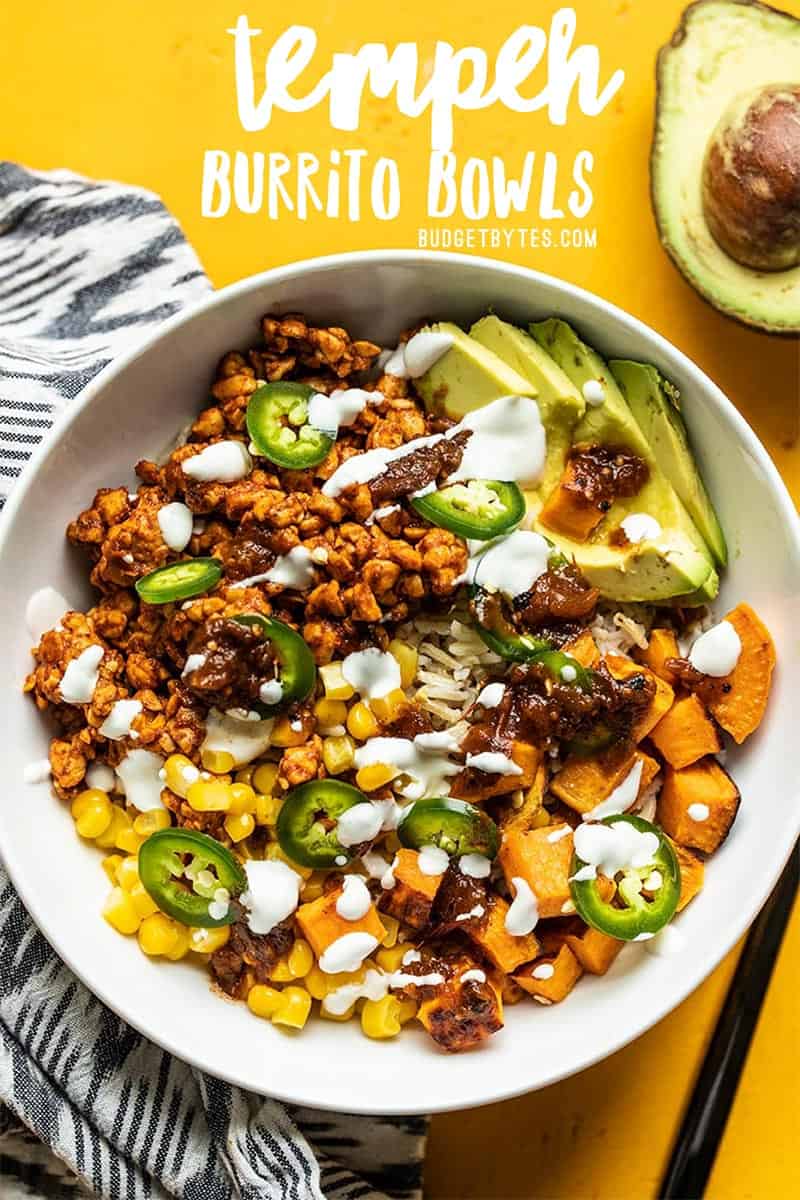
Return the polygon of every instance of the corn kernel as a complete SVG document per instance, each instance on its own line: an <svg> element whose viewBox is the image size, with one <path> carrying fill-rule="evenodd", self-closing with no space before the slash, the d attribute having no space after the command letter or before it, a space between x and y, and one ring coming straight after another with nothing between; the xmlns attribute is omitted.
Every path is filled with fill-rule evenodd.
<svg viewBox="0 0 800 1200"><path fill-rule="evenodd" d="M205 954L211 954L226 944L230 936L230 926L225 925L213 928L199 927L192 927L189 931L189 948L196 953Z"/></svg>
<svg viewBox="0 0 800 1200"><path fill-rule="evenodd" d="M251 783L256 793L268 796L272 794L278 775L278 764L271 762L264 762L254 770Z"/></svg>
<svg viewBox="0 0 800 1200"><path fill-rule="evenodd" d="M230 786L231 805L229 811L235 815L251 814L255 812L256 802L256 793L252 786L248 784L233 782Z"/></svg>
<svg viewBox="0 0 800 1200"><path fill-rule="evenodd" d="M378 1000L366 1000L361 1011L361 1024L363 1032L369 1037L375 1039L382 1039L394 1037L400 1032L400 1002L396 997L388 995Z"/></svg>
<svg viewBox="0 0 800 1200"><path fill-rule="evenodd" d="M402 688L407 689L411 687L415 679L418 667L418 654L417 649L395 639L389 643L388 650L396 660L400 668Z"/></svg>
<svg viewBox="0 0 800 1200"><path fill-rule="evenodd" d="M314 999L321 1000L327 995L330 988L329 982L330 976L323 972L317 965L313 965L304 978L304 983L306 988Z"/></svg>
<svg viewBox="0 0 800 1200"><path fill-rule="evenodd" d="M138 860L136 856L130 855L120 860L116 873L116 882L124 891L129 892L139 883L138 866Z"/></svg>
<svg viewBox="0 0 800 1200"><path fill-rule="evenodd" d="M142 921L138 931L138 940L141 950L147 955L153 957L166 956L176 943L178 935L177 930L177 924L163 913L157 912L145 917Z"/></svg>
<svg viewBox="0 0 800 1200"><path fill-rule="evenodd" d="M376 959L379 966L385 971L389 973L395 972L401 968L403 958L405 954L411 947L406 943L395 944L390 947L385 946L378 950L376 954ZM385 922L386 918L381 913L381 920Z"/></svg>
<svg viewBox="0 0 800 1200"><path fill-rule="evenodd" d="M385 928L386 932L381 944L385 948L391 948L396 945L400 927L399 921L395 918L387 914L381 913L381 921Z"/></svg>
<svg viewBox="0 0 800 1200"><path fill-rule="evenodd" d="M153 833L169 828L171 824L171 815L167 809L154 809L139 814L133 821L133 829L135 833L144 838L148 837Z"/></svg>
<svg viewBox="0 0 800 1200"><path fill-rule="evenodd" d="M189 787L187 794L187 800L191 808L198 812L228 812L231 805L231 785L221 780L200 780Z"/></svg>
<svg viewBox="0 0 800 1200"><path fill-rule="evenodd" d="M106 792L96 788L90 788L81 792L73 801L71 807L71 813L75 823L76 829L80 836L92 839L99 837L107 830L112 820L112 804Z"/></svg>
<svg viewBox="0 0 800 1200"><path fill-rule="evenodd" d="M286 956L284 955L279 958L269 972L269 977L271 981L278 983L287 983L292 981L295 977L289 968Z"/></svg>
<svg viewBox="0 0 800 1200"><path fill-rule="evenodd" d="M120 933L127 935L133 934L138 930L140 923L140 917L131 899L130 895L119 887L114 887L109 894L103 906L102 915L109 924Z"/></svg>
<svg viewBox="0 0 800 1200"><path fill-rule="evenodd" d="M95 844L102 849L111 849L116 848L118 834L122 829L130 827L131 821L126 811L118 805L112 805L111 821L102 834L95 838Z"/></svg>
<svg viewBox="0 0 800 1200"><path fill-rule="evenodd" d="M300 745L307 741L309 733L305 721L297 718L290 719L287 714L276 718L270 737L271 745L282 748ZM295 729L291 726L299 724L300 728Z"/></svg>
<svg viewBox="0 0 800 1200"><path fill-rule="evenodd" d="M144 919L158 912L158 907L144 887L141 882L137 882L129 891L130 898L140 917Z"/></svg>
<svg viewBox="0 0 800 1200"><path fill-rule="evenodd" d="M128 854L137 855L140 848L146 839L134 832L132 824L128 827L120 830L116 839L116 846Z"/></svg>
<svg viewBox="0 0 800 1200"><path fill-rule="evenodd" d="M244 813L240 815L232 814L227 816L224 822L224 826L229 836L234 843L238 842L249 836L253 831L255 827L255 817L250 813Z"/></svg>
<svg viewBox="0 0 800 1200"><path fill-rule="evenodd" d="M287 963L293 978L301 978L308 974L314 964L314 956L310 944L303 939L297 939L288 954Z"/></svg>
<svg viewBox="0 0 800 1200"><path fill-rule="evenodd" d="M383 723L390 723L396 720L409 706L409 701L401 689L396 689L382 697L370 699L369 706L376 718Z"/></svg>
<svg viewBox="0 0 800 1200"><path fill-rule="evenodd" d="M298 986L291 986L286 988L280 993L281 1003L272 1016L273 1024L299 1029L303 1028L310 1014L312 998L307 990Z"/></svg>
<svg viewBox="0 0 800 1200"><path fill-rule="evenodd" d="M286 863L299 875L304 879L308 879L313 873L313 869L296 863L284 853L278 842L268 844L264 854L264 858L274 861L282 861Z"/></svg>
<svg viewBox="0 0 800 1200"><path fill-rule="evenodd" d="M253 782L253 777L256 767L252 764L240 768L235 772L234 779L236 783L244 783L252 786Z"/></svg>
<svg viewBox="0 0 800 1200"><path fill-rule="evenodd" d="M102 859L101 865L113 886L117 883L117 871L124 860L122 856L118 854L113 854Z"/></svg>
<svg viewBox="0 0 800 1200"><path fill-rule="evenodd" d="M279 797L258 794L256 798L255 821L257 825L262 825L272 826L276 823L278 815L282 806L282 801Z"/></svg>
<svg viewBox="0 0 800 1200"><path fill-rule="evenodd" d="M356 774L356 786L365 792L370 792L381 788L395 778L399 773L398 769L390 765L382 763L374 763L361 768Z"/></svg>
<svg viewBox="0 0 800 1200"><path fill-rule="evenodd" d="M349 709L346 725L348 732L356 739L364 741L377 735L379 731L379 726L375 717L368 707L360 700Z"/></svg>
<svg viewBox="0 0 800 1200"><path fill-rule="evenodd" d="M353 697L355 690L344 676L341 662L333 662L320 667L318 673L323 685L326 699L331 700L340 700L345 701Z"/></svg>
<svg viewBox="0 0 800 1200"><path fill-rule="evenodd" d="M348 735L325 737L322 744L323 761L326 769L330 775L338 775L350 769L354 763L354 752L355 748L352 740Z"/></svg>
<svg viewBox="0 0 800 1200"><path fill-rule="evenodd" d="M188 952L190 948L190 932L188 928L180 923L176 923L177 927L177 932L176 941L171 950L167 952L166 957L172 961L177 961L183 958Z"/></svg>
<svg viewBox="0 0 800 1200"><path fill-rule="evenodd" d="M301 890L300 896L303 903L307 903L317 899L323 894L324 889L325 873L319 872L315 872L304 885Z"/></svg>
<svg viewBox="0 0 800 1200"><path fill-rule="evenodd" d="M226 751L222 751L206 748L201 750L201 761L204 768L213 774L222 775L230 772L236 765L233 755Z"/></svg>
<svg viewBox="0 0 800 1200"><path fill-rule="evenodd" d="M247 1005L255 1015L270 1020L282 1002L282 993L277 989L261 984L255 984L249 991L247 997Z"/></svg>
<svg viewBox="0 0 800 1200"><path fill-rule="evenodd" d="M418 1010L418 1002L412 999L399 1000L400 1007L399 1016L399 1020L401 1025L405 1024L416 1017Z"/></svg>
<svg viewBox="0 0 800 1200"><path fill-rule="evenodd" d="M314 711L318 724L322 727L343 725L347 717L347 706L343 700L335 700L324 698L317 701Z"/></svg>
<svg viewBox="0 0 800 1200"><path fill-rule="evenodd" d="M166 760L164 765L165 777L165 785L174 793L184 799L187 797L189 787L200 778L200 771L185 754L171 754Z"/></svg>

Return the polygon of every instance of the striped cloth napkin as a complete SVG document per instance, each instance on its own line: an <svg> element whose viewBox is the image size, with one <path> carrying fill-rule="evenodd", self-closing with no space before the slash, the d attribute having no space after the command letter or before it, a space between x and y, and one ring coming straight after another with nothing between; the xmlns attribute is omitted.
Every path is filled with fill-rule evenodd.
<svg viewBox="0 0 800 1200"><path fill-rule="evenodd" d="M74 1196L88 1190L111 1200L284 1200L377 1200L419 1197L426 1128L425 1117L371 1119L288 1107L228 1085L180 1062L145 1040L100 1003L69 971L33 924L0 865L0 1195ZM38 173L0 162L0 506L58 413L104 365L186 304L201 299L210 289L197 257L158 198L138 188L90 181L65 171Z"/></svg>

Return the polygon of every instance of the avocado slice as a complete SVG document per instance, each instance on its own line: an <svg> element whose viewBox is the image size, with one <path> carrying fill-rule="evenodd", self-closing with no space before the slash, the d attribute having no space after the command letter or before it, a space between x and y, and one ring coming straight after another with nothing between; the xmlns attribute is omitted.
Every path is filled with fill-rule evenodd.
<svg viewBox="0 0 800 1200"><path fill-rule="evenodd" d="M609 366L638 424L649 444L659 465L674 488L719 565L727 565L727 548L723 532L709 496L696 465L689 445L687 431L678 406L679 392L653 366L624 360L611 360Z"/></svg>
<svg viewBox="0 0 800 1200"><path fill-rule="evenodd" d="M444 413L455 420L501 396L518 395L532 397L536 395L534 386L491 350L474 339L453 323L441 322L426 326L426 330L450 335L454 344L426 373L415 381L415 386L429 411Z"/></svg>
<svg viewBox="0 0 800 1200"><path fill-rule="evenodd" d="M580 392L556 363L529 334L494 315L488 315L477 322L470 328L470 336L497 355L520 375L535 389L532 394L536 399L547 434L547 448L545 468L538 490L544 495L548 495L562 474L572 438L572 430L585 411L586 403Z"/></svg>
<svg viewBox="0 0 800 1200"><path fill-rule="evenodd" d="M652 201L661 241L680 271L702 296L721 311L749 325L774 333L800 333L800 264L781 270L756 270L732 258L714 238L706 218L703 189L707 151L716 131L724 126L743 129L747 111L754 97L774 85L795 85L800 78L800 19L750 0L702 0L689 6L670 42L659 53L657 72L657 108L651 160ZM790 172L791 152L777 139L763 144L775 156L771 172ZM766 162L762 174L744 182L756 198L769 184Z"/></svg>
<svg viewBox="0 0 800 1200"><path fill-rule="evenodd" d="M540 529L576 561L588 580L606 596L621 601L662 602L674 596L687 596L685 603L704 603L716 594L718 582L711 555L680 499L659 465L646 438L627 405L606 363L595 351L582 342L568 324L556 318L530 325L531 334L582 392L586 384L600 382L605 396L603 404L588 408L573 432L573 441L625 445L647 463L651 477L633 499L616 501L594 535L587 542L576 542ZM608 536L631 511L652 514L662 527L662 535L657 540L619 547L608 544ZM545 496L529 496L531 513L538 513Z"/></svg>

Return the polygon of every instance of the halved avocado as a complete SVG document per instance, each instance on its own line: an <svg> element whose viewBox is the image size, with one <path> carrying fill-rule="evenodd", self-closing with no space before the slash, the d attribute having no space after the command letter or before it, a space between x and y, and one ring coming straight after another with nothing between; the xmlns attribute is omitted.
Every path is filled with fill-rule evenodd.
<svg viewBox="0 0 800 1200"><path fill-rule="evenodd" d="M727 566L727 547L721 526L690 449L686 427L679 409L679 391L651 365L623 360L611 360L609 366L635 418L647 440L659 465L674 488L719 565Z"/></svg>
<svg viewBox="0 0 800 1200"><path fill-rule="evenodd" d="M448 322L441 322L425 327L433 332L447 334L453 339L453 345L424 375L415 381L415 386L429 411L445 413L455 420L501 396L516 395L533 397L536 393L534 386L491 350L472 338L456 325Z"/></svg>
<svg viewBox="0 0 800 1200"><path fill-rule="evenodd" d="M800 128L800 19L752 0L700 0L690 5L670 43L659 53L657 73L658 96L651 164L652 201L662 243L686 279L716 308L746 324L774 333L800 333Z"/></svg>

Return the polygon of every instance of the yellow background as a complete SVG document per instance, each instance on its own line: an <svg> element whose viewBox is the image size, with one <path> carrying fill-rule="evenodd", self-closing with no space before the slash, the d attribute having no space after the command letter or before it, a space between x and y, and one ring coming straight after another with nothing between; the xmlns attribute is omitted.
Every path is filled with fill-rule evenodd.
<svg viewBox="0 0 800 1200"><path fill-rule="evenodd" d="M224 33L242 11L274 37L295 17L319 31L319 70L333 49L350 50L365 41L417 40L428 59L436 37L493 51L523 21L547 26L558 4L551 1L407 0L401 5L379 0L307 0L301 9L245 0L139 0L135 5L91 0L6 4L0 51L0 154L38 168L60 167L137 183L159 192L179 218L217 286L285 261L357 247L413 246L424 215L428 122L397 117L383 102L367 102L359 134L331 132L324 107L296 117L279 116L267 132L245 135L238 124L233 90L232 39ZM719 383L758 431L796 497L800 496L800 451L797 444L800 373L797 343L771 339L728 322L699 300L660 251L649 206L647 165L654 99L654 55L678 23L679 0L577 0L579 38L601 46L605 78L619 65L627 75L623 90L599 119L573 116L566 128L552 129L542 114L526 117L499 110L457 115L455 149L460 156L502 154L513 172L526 149L555 150L568 168L578 148L594 152L596 205L584 224L598 226L599 249L494 252L577 282L626 307L672 339ZM634 1045L580 1076L535 1095L486 1109L436 1118L431 1135L427 1179L429 1197L551 1197L632 1200L653 1196L679 1117L736 961L734 953L682 1007ZM263 214L208 220L200 216L200 176L204 149L310 151L324 157L330 147L362 147L399 160L404 203L400 220L386 224L367 216L357 225L314 217L304 224L286 216L276 228ZM800 1046L796 986L800 964L800 920L795 912L708 1194L714 1200L777 1197L800 1189L799 1120L796 1074ZM800 0L784 0L784 7L800 18Z"/></svg>

